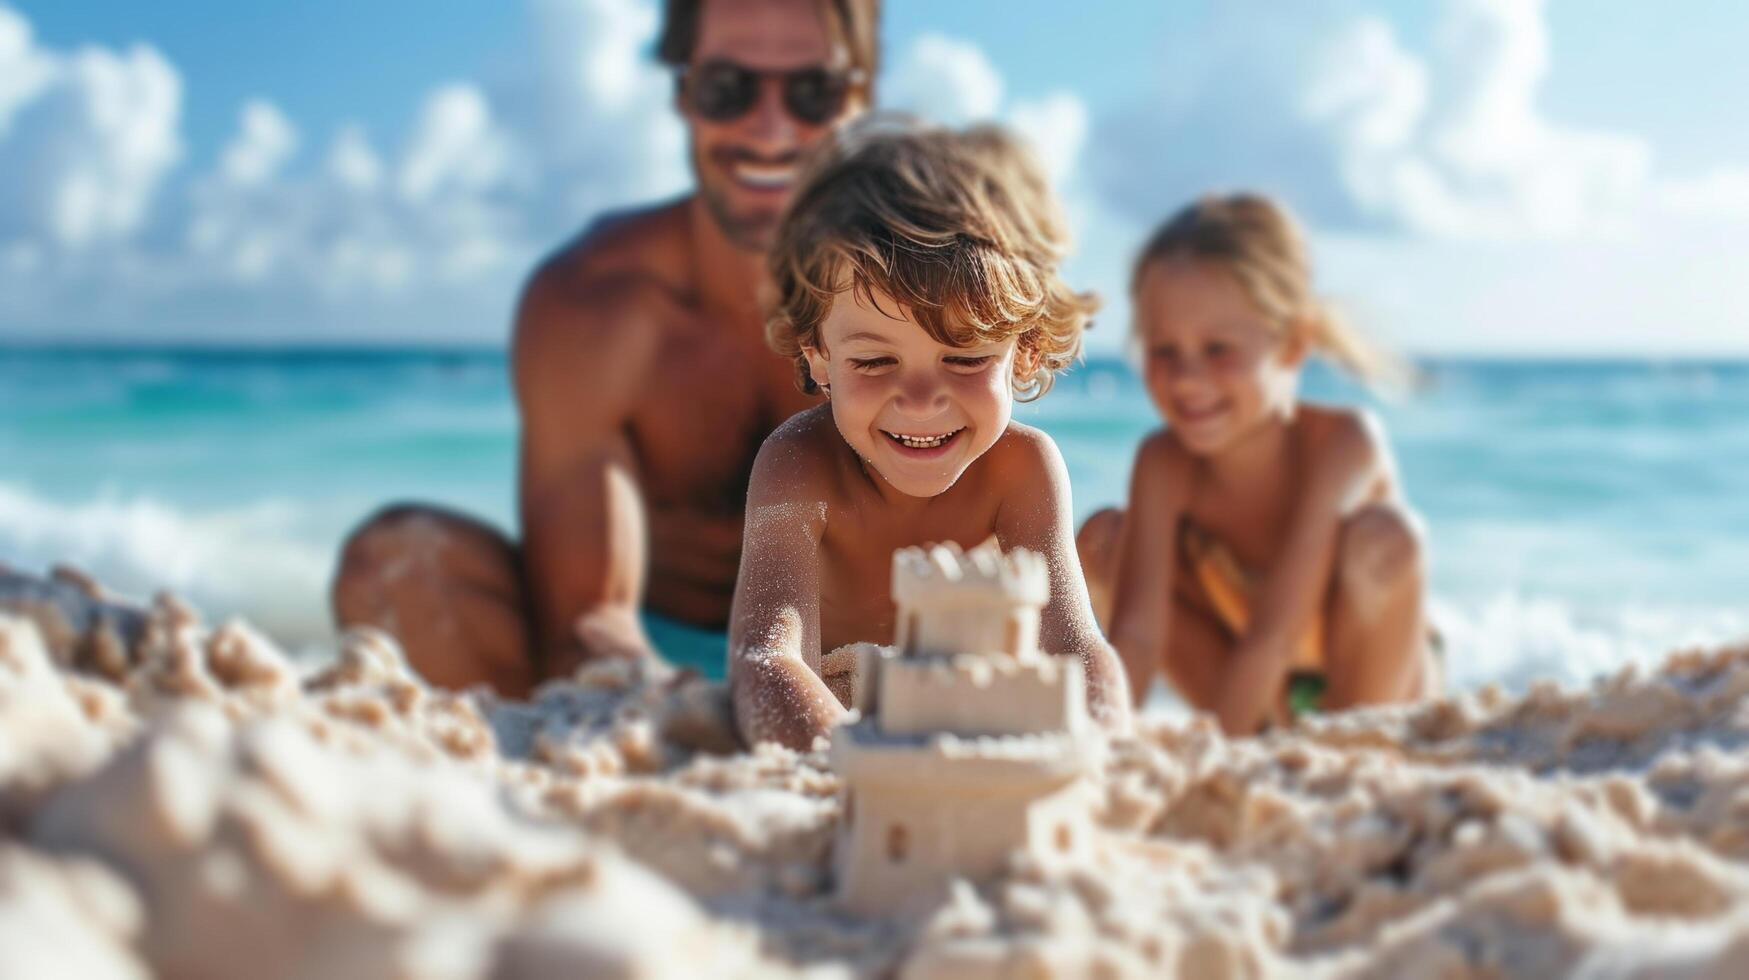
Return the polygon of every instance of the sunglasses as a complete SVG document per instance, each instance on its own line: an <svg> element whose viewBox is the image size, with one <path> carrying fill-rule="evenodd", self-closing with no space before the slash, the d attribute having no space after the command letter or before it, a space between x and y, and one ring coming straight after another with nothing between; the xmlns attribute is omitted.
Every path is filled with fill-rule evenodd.
<svg viewBox="0 0 1749 980"><path fill-rule="evenodd" d="M835 70L817 66L780 71L759 70L724 60L712 60L681 71L680 80L683 94L693 112L711 122L727 122L743 117L757 104L764 81L771 78L780 84L783 104L788 114L801 123L817 126L830 122L842 112L851 92L861 85L864 75L861 70Z"/></svg>

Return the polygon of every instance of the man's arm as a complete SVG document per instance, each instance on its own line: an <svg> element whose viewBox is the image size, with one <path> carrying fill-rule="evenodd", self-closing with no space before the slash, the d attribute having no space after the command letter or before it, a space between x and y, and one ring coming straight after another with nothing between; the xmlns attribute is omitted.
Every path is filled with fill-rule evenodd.
<svg viewBox="0 0 1749 980"><path fill-rule="evenodd" d="M1090 714L1103 727L1113 732L1127 732L1131 723L1131 697L1123 665L1099 631L1075 549L1071 497L1067 469L1056 446L1043 432L1016 425L1005 438L1014 440L1012 478L1001 479L1000 485L1013 490L1005 496L996 516L996 534L1004 548L1024 547L1043 556L1050 574L1050 597L1040 619L1040 643L1045 652L1076 657L1083 665Z"/></svg>
<svg viewBox="0 0 1749 980"><path fill-rule="evenodd" d="M829 478L810 459L806 427L820 424L810 411L783 425L767 440L756 459L751 477L742 560L730 622L729 682L737 727L748 745L770 740L804 752L846 714L815 668L821 655L819 617L819 550L827 516L819 481Z"/></svg>
<svg viewBox="0 0 1749 980"><path fill-rule="evenodd" d="M643 657L653 654L638 618L646 570L646 517L636 460L625 430L635 405L649 391L659 334L656 321L665 298L649 286L630 279L573 280L549 267L536 274L525 291L517 314L512 368L521 421L519 492L523 564L531 598L536 649L541 676L562 676L586 660L607 656Z"/></svg>

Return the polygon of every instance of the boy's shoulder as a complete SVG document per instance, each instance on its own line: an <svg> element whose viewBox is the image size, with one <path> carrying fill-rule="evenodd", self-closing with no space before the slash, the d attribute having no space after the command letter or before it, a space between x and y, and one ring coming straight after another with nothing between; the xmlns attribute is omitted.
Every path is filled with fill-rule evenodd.
<svg viewBox="0 0 1749 980"><path fill-rule="evenodd" d="M778 425L764 440L762 452L803 449L820 445L838 435L829 402L822 402L796 413Z"/></svg>
<svg viewBox="0 0 1749 980"><path fill-rule="evenodd" d="M998 479L1006 479L1022 476L1028 473L1053 472L1064 467L1062 456L1054 440L1041 429L1011 420L1006 430L985 455L989 472Z"/></svg>
<svg viewBox="0 0 1749 980"><path fill-rule="evenodd" d="M786 493L810 486L823 488L832 476L842 442L835 425L829 404L823 403L798 412L781 424L766 437L756 457L753 469L751 494L767 490Z"/></svg>

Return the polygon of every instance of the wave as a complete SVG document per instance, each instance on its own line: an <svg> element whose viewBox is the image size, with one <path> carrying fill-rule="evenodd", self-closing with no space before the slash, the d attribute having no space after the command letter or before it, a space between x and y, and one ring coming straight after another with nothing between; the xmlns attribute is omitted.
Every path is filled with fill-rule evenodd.
<svg viewBox="0 0 1749 980"><path fill-rule="evenodd" d="M1629 666L1652 667L1673 651L1749 641L1749 609L1631 604L1586 609L1559 598L1502 593L1479 601L1459 601L1435 596L1430 613L1445 642L1447 687L1458 691L1495 683L1515 692L1546 678L1571 687Z"/></svg>
<svg viewBox="0 0 1749 980"><path fill-rule="evenodd" d="M1681 608L1639 605L1589 611L1560 598L1503 593L1478 601L1434 596L1429 613L1439 632L1444 648L1444 686L1447 693L1474 690L1492 684L1520 694L1535 682L1548 680L1567 688L1579 687L1629 666L1651 669L1675 651L1749 641L1749 610L1734 609ZM1149 691L1145 712L1174 719L1187 717L1190 709L1160 680Z"/></svg>
<svg viewBox="0 0 1749 980"><path fill-rule="evenodd" d="M244 616L285 645L296 648L319 642L331 635L325 591L335 553L334 535L311 535L308 516L296 505L278 500L191 513L150 497L103 494L81 502L49 499L18 486L0 483L0 560L27 572L40 572L57 563L82 569L119 593L145 597L164 589L184 596L211 617Z"/></svg>
<svg viewBox="0 0 1749 980"><path fill-rule="evenodd" d="M53 500L16 485L0 484L0 561L37 573L56 563L73 564L119 592L143 597L165 588L185 597L212 617L243 616L293 650L319 645L332 638L326 591L341 532L308 504L273 500L194 512L148 497L104 493L83 501ZM1483 597L1434 596L1431 614L1445 641L1447 688L1465 691L1493 682L1516 691L1541 678L1577 685L1630 664L1651 665L1673 650L1749 639L1749 608L1638 604L1592 608L1561 597L1504 593Z"/></svg>

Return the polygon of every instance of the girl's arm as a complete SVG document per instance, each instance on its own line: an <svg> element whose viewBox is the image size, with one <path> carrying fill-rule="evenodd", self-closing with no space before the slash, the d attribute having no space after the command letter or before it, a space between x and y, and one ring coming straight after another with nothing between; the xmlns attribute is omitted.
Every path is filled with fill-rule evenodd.
<svg viewBox="0 0 1749 980"><path fill-rule="evenodd" d="M1110 634L1127 673L1131 693L1138 705L1146 695L1167 646L1178 528L1188 494L1188 474L1164 433L1156 433L1141 444L1133 470L1120 548Z"/></svg>
<svg viewBox="0 0 1749 980"><path fill-rule="evenodd" d="M995 531L1003 548L1025 547L1045 557L1050 579L1050 597L1040 617L1040 645L1046 653L1078 657L1083 666L1089 713L1099 725L1114 733L1128 732L1131 721L1130 698L1123 667L1099 631L1075 549L1070 488L1066 467L1054 442L1042 432L1018 426L1011 430L1021 465L1016 467L1013 478L1000 480L1008 490L997 512Z"/></svg>
<svg viewBox="0 0 1749 980"><path fill-rule="evenodd" d="M1342 518L1358 503L1376 477L1381 460L1380 440L1373 431L1377 426L1362 415L1341 414L1325 439L1309 456L1313 459L1301 497L1294 509L1280 557L1260 579L1252 622L1238 643L1215 710L1224 730L1230 734L1254 734L1271 712L1287 675L1294 643L1311 624L1326 597Z"/></svg>
<svg viewBox="0 0 1749 980"><path fill-rule="evenodd" d="M751 475L743 550L729 625L729 683L737 728L748 745L771 740L802 752L843 719L846 713L814 668L820 658L819 601L819 547L826 521L821 468L813 465L806 441L793 421L777 430L760 450Z"/></svg>

